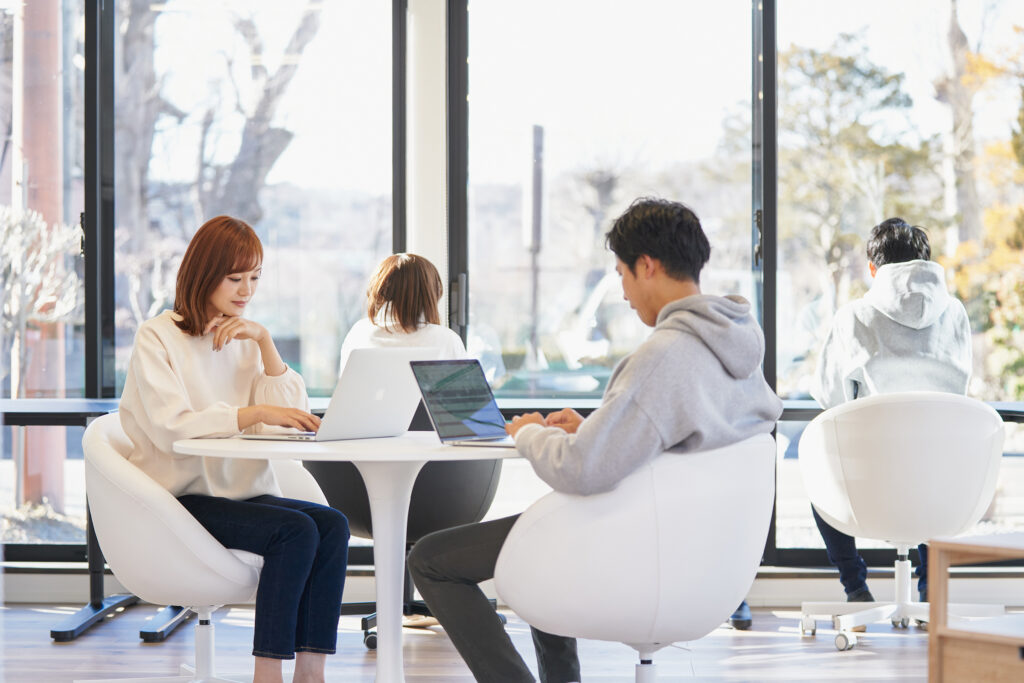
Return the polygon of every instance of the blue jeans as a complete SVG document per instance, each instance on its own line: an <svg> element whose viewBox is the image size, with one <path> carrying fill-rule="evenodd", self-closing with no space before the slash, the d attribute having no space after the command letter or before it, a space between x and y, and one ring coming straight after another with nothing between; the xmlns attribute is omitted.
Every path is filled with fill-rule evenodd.
<svg viewBox="0 0 1024 683"><path fill-rule="evenodd" d="M866 579L867 571L866 564L857 551L855 538L837 530L823 520L812 506L812 512L815 522L824 541L829 561L838 569L841 582L847 595L867 588ZM922 544L918 546L920 563L915 570L915 574L918 578L918 591L923 597L927 591L927 546Z"/></svg>
<svg viewBox="0 0 1024 683"><path fill-rule="evenodd" d="M335 509L314 503L264 495L241 501L201 495L184 495L177 499L224 547L260 554L264 559L256 596L253 656L292 660L296 651L331 654L335 652L342 593L346 574L349 533L347 518Z"/></svg>

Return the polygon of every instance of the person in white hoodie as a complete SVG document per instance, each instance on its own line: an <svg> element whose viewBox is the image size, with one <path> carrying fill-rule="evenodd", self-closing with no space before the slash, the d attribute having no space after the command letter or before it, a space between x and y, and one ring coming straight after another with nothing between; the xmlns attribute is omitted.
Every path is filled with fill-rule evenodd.
<svg viewBox="0 0 1024 683"><path fill-rule="evenodd" d="M869 292L861 299L846 304L837 311L819 357L816 388L810 393L825 409L868 395L916 390L926 390L965 394L972 367L971 330L964 305L948 293L943 268L932 260L928 236L920 227L908 225L901 217L889 218L873 228L866 246L872 282ZM856 548L855 539L830 527L812 508L816 523L825 542L829 561L837 568L849 602L875 601L866 584L866 565ZM919 545L920 563L916 570L921 601L927 600L927 546Z"/></svg>
<svg viewBox="0 0 1024 683"><path fill-rule="evenodd" d="M543 416L536 412L515 417L508 427L518 450L542 479L558 491L586 495L608 491L637 468L664 452L683 453L712 449L772 431L783 405L765 381L761 368L764 350L763 334L750 313L750 304L741 298L703 295L698 275L710 256L710 246L696 215L682 203L642 197L616 220L606 239L622 281L624 297L644 323L654 328L648 339L617 365L608 383L601 406L586 418L568 408ZM492 577L498 554L516 516L436 532L421 539L410 552L408 565L416 586L478 681L518 682L535 680L477 584ZM541 680L546 683L581 680L575 640L532 630Z"/></svg>

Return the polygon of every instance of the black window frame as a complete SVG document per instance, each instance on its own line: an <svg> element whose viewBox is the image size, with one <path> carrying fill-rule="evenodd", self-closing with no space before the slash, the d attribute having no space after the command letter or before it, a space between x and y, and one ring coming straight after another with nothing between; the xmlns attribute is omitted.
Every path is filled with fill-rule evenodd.
<svg viewBox="0 0 1024 683"><path fill-rule="evenodd" d="M114 173L115 116L114 96L115 3L105 0L84 0L85 27L84 122L84 210L82 214L85 306L85 377L84 398L116 398L115 371L115 326ZM392 198L393 210L392 251L404 251L406 242L406 88L407 0L392 0ZM0 557L9 562L85 562L86 544L38 544L4 543ZM47 424L61 424L59 415L54 415Z"/></svg>
<svg viewBox="0 0 1024 683"><path fill-rule="evenodd" d="M85 398L110 398L115 397L114 346L114 3L103 0L85 0L85 210L82 216L85 300ZM776 387L777 165L776 0L751 0L752 20L752 190L751 244L760 315L766 342L764 373L770 386ZM465 338L468 309L468 61L469 29L467 0L447 0L447 166L448 251L451 326ZM406 250L406 114L407 0L392 0L393 252ZM6 561L39 562L80 562L85 560L84 544L3 544ZM766 565L785 567L828 567L824 549L777 547L774 509L763 560ZM889 566L895 560L895 549L864 549L862 553L869 566ZM804 419L795 410L782 419ZM1006 562L1007 566L1024 566L1024 562Z"/></svg>
<svg viewBox="0 0 1024 683"><path fill-rule="evenodd" d="M751 0L752 22L751 50L752 86L752 183L751 250L762 327L766 344L763 369L766 380L773 390L777 387L777 255L778 251L777 206L777 0ZM448 250L454 306L451 326L465 338L469 299L468 282L472 275L468 266L468 59L469 33L467 0L447 0L448 54L447 108L448 112ZM771 567L830 567L825 549L777 547L775 506L762 562ZM870 567L891 567L896 559L896 549L864 549L860 552ZM785 411L780 421L806 419L799 408ZM997 563L1003 566L1024 566L1024 561Z"/></svg>

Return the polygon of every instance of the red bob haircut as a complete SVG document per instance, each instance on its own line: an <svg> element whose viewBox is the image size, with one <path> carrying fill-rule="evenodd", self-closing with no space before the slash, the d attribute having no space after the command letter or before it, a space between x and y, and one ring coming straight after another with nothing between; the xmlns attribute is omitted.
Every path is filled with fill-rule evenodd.
<svg viewBox="0 0 1024 683"><path fill-rule="evenodd" d="M209 301L212 294L227 275L255 270L261 266L263 255L261 242L252 227L242 220L227 216L218 216L205 222L193 236L185 253L177 274L174 309L183 319L175 324L187 334L194 336L202 335L207 322Z"/></svg>

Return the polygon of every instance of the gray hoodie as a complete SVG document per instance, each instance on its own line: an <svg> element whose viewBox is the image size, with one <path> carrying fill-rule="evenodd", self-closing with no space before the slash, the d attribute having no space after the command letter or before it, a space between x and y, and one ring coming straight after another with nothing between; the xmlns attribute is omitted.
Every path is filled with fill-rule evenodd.
<svg viewBox="0 0 1024 683"><path fill-rule="evenodd" d="M942 266L932 261L915 260L879 266L870 290L863 298L841 307L836 313L831 330L823 345L818 366L818 385L811 393L825 409L856 398L874 394L913 390L930 390L964 394L971 371L971 336L968 318L963 303L948 294Z"/></svg>
<svg viewBox="0 0 1024 683"><path fill-rule="evenodd" d="M635 469L665 451L681 453L711 449L740 441L757 434L772 432L783 405L764 380L761 367L764 350L763 333L750 315L750 305L743 298L694 295L667 304L659 313L655 328L647 340L618 364L609 380L601 406L583 421L576 434L568 434L559 428L527 425L516 434L516 449L531 462L539 477L558 491L586 495L610 490Z"/></svg>

